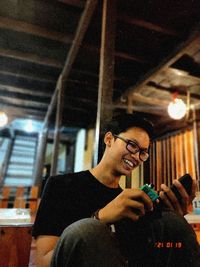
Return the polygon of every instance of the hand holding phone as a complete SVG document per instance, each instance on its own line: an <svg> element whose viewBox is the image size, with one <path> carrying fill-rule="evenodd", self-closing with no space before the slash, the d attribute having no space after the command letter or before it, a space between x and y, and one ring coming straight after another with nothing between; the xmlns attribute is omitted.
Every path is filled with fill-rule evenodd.
<svg viewBox="0 0 200 267"><path fill-rule="evenodd" d="M178 180L182 185L185 189L188 195L190 196L192 192L192 185L193 181L192 177L188 174L185 174L178 179ZM142 190L149 196L154 203L158 202L156 201L158 198L160 203L158 205L158 206L162 206L162 201L161 199L153 189L151 186L151 185L146 184L140 188ZM180 195L179 191L174 184L169 188L172 190L181 205L182 198L181 193Z"/></svg>
<svg viewBox="0 0 200 267"><path fill-rule="evenodd" d="M186 175L181 176L178 180L182 185L185 189L188 195L190 196L192 192L192 185L193 181L192 177L188 174L184 174ZM182 198L181 195L175 185L173 184L170 188L176 196L179 202L181 203Z"/></svg>

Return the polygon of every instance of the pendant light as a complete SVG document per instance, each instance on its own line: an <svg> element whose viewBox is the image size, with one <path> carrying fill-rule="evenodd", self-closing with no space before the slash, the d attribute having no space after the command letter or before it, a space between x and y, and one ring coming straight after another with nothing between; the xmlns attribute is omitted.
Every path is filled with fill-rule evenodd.
<svg viewBox="0 0 200 267"><path fill-rule="evenodd" d="M8 122L8 118L5 112L4 111L0 111L0 127L4 127Z"/></svg>
<svg viewBox="0 0 200 267"><path fill-rule="evenodd" d="M186 114L187 109L186 105L183 100L177 97L178 95L177 91L176 93L174 93L172 97L173 97L172 101L169 103L168 108L168 112L169 116L173 119L178 120L182 119Z"/></svg>

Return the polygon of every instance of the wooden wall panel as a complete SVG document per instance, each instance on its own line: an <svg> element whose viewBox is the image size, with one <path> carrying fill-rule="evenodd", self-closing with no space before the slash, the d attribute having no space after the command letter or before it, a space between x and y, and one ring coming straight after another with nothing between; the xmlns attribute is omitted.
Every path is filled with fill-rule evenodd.
<svg viewBox="0 0 200 267"><path fill-rule="evenodd" d="M170 184L171 180L171 159L170 155L171 147L170 139L168 136L166 139L166 148L167 160L166 158L167 162L167 184Z"/></svg>
<svg viewBox="0 0 200 267"><path fill-rule="evenodd" d="M195 153L194 155L195 149L195 145L200 142L200 141L196 142L195 143L193 129L189 129L182 132L166 136L154 141L151 146L150 165L150 182L154 184L156 190L159 190L161 183L166 183L164 184L170 185L174 179L177 179L184 174L189 173L195 180L197 177L196 173Z"/></svg>

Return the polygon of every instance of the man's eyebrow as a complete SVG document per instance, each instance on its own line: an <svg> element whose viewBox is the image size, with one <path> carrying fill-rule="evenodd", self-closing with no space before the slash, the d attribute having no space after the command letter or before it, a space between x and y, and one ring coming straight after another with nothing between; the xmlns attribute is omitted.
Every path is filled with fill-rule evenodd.
<svg viewBox="0 0 200 267"><path fill-rule="evenodd" d="M129 139L129 141L137 144L141 150L146 151L148 151L149 147L148 148L144 148L140 146L137 140L133 139L134 140Z"/></svg>

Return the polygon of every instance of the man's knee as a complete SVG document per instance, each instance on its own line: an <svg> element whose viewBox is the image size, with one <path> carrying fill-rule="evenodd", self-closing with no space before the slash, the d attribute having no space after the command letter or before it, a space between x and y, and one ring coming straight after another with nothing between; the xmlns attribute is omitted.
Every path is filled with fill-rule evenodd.
<svg viewBox="0 0 200 267"><path fill-rule="evenodd" d="M91 241L96 241L96 237L100 238L107 235L110 235L110 232L106 225L97 220L96 220L92 218L86 218L73 223L74 224L69 225L63 232L61 236L61 238L63 241L67 240L65 241L69 242L69 240L77 241L84 240L88 242Z"/></svg>
<svg viewBox="0 0 200 267"><path fill-rule="evenodd" d="M52 261L51 266L99 266L124 266L124 259L122 256L116 240L107 226L96 219L89 218L87 219L83 219L72 224L65 229L62 234L57 244Z"/></svg>

